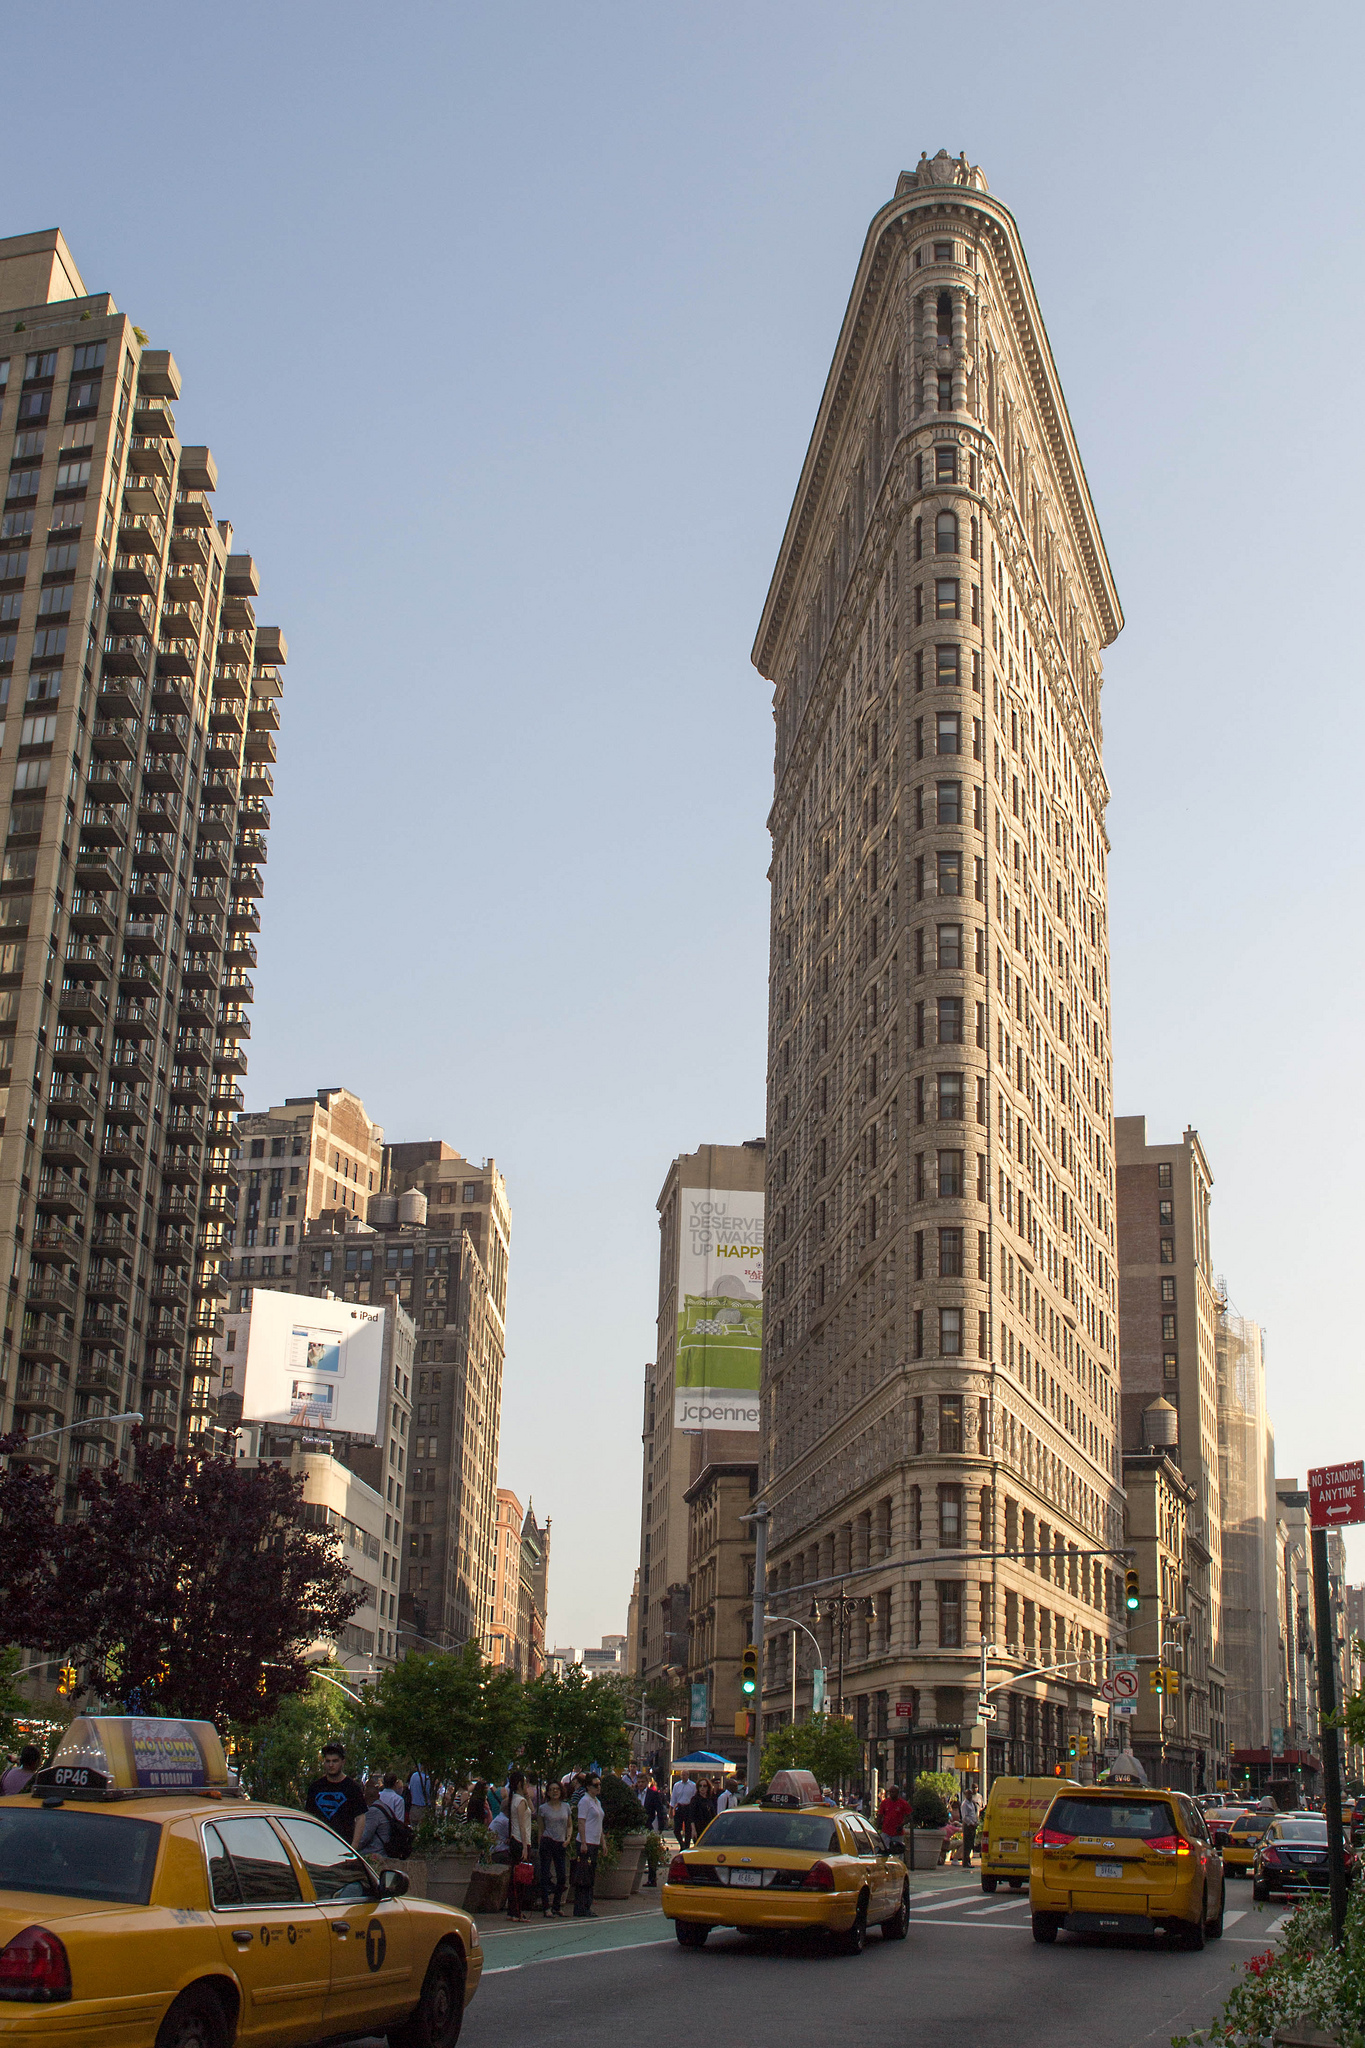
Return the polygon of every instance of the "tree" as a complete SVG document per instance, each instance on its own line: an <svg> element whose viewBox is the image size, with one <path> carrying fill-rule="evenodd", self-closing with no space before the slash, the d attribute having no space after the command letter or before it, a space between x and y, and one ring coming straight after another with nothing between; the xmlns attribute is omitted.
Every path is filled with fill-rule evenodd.
<svg viewBox="0 0 1365 2048"><path fill-rule="evenodd" d="M22 1449L27 1439L20 1432L0 1436L0 1641L47 1648L59 1631L55 1609L60 1596L57 1568L58 1526L53 1472L27 1462L13 1463L11 1454Z"/></svg>
<svg viewBox="0 0 1365 2048"><path fill-rule="evenodd" d="M788 1767L810 1770L823 1786L833 1785L858 1775L862 1767L862 1746L848 1720L818 1714L800 1725L783 1725L765 1739L760 1766L760 1777L766 1784L777 1770Z"/></svg>
<svg viewBox="0 0 1365 2048"><path fill-rule="evenodd" d="M409 1652L401 1662L381 1674L367 1699L366 1722L372 1741L393 1759L411 1760L435 1781L469 1775L495 1781L502 1777L520 1742L524 1717L521 1682L515 1672L487 1665L476 1642L470 1642L458 1653Z"/></svg>
<svg viewBox="0 0 1365 2048"><path fill-rule="evenodd" d="M620 1680L612 1674L589 1675L576 1664L561 1675L546 1671L525 1687L526 1725L522 1759L535 1776L553 1780L573 1767L592 1764L603 1770L622 1767L629 1759L630 1741L625 1729L628 1716L627 1703Z"/></svg>
<svg viewBox="0 0 1365 2048"><path fill-rule="evenodd" d="M41 1631L26 1627L19 1640L70 1656L88 1686L125 1704L176 1715L250 1724L273 1713L281 1700L307 1690L311 1675L305 1654L321 1640L334 1640L359 1603L335 1536L302 1523L302 1479L273 1464L243 1470L230 1458L186 1456L167 1446L141 1452L131 1478L114 1465L81 1474L82 1515L58 1525L54 1588L44 1605Z"/></svg>

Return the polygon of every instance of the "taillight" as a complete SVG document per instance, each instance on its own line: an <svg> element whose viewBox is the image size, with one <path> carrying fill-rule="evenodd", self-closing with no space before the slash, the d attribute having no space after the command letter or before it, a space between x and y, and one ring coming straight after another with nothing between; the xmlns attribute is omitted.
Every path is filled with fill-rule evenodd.
<svg viewBox="0 0 1365 2048"><path fill-rule="evenodd" d="M802 1880L802 1888L828 1890L834 1889L835 1883L834 1875L829 1865L823 1861L817 1861L809 1869Z"/></svg>
<svg viewBox="0 0 1365 2048"><path fill-rule="evenodd" d="M688 1867L682 1855L675 1855L670 1864L667 1881L673 1884L684 1883L688 1881Z"/></svg>
<svg viewBox="0 0 1365 2048"><path fill-rule="evenodd" d="M1277 1850L1273 1847L1267 1846L1262 1850L1262 1862L1278 1868L1282 1866L1282 1860Z"/></svg>
<svg viewBox="0 0 1365 2048"><path fill-rule="evenodd" d="M1033 1837L1034 1844L1043 1848L1061 1848L1069 1845L1077 1839L1076 1835L1042 1826Z"/></svg>
<svg viewBox="0 0 1365 2048"><path fill-rule="evenodd" d="M1189 1855L1191 1851L1189 1843L1178 1835L1172 1834L1163 1837L1149 1838L1145 1846L1150 1850L1163 1855Z"/></svg>
<svg viewBox="0 0 1365 2048"><path fill-rule="evenodd" d="M69 1999L73 1993L67 1952L59 1938L41 1926L32 1925L19 1932L0 1952L0 1998L19 2001L55 2002Z"/></svg>

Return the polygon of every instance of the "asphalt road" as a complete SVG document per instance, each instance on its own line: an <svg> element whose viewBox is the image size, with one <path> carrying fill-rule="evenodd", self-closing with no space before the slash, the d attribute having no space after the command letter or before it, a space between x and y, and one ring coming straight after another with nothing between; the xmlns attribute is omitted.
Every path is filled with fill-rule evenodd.
<svg viewBox="0 0 1365 2048"><path fill-rule="evenodd" d="M789 2048L793 2040L858 2041L861 2048L903 2048L911 2024L916 2048L1138 2048L1210 2022L1248 1957L1272 1944L1285 1908L1253 1906L1249 1884L1230 1884L1226 1936L1198 1953L1175 1951L1158 1942L1060 1935L1054 1947L1033 1943L1025 1895L983 1896L978 1886L945 1872L929 1887L917 1882L909 1939L885 1944L874 1934L861 1958L835 1956L817 1939L746 1940L732 1932L714 1932L700 1952L680 1949L667 1922L650 1910L576 1930L574 1923L504 1932L488 1928L486 1972L461 2034L468 2048L546 2038L560 2048L640 2048L680 2029L712 2048Z"/></svg>

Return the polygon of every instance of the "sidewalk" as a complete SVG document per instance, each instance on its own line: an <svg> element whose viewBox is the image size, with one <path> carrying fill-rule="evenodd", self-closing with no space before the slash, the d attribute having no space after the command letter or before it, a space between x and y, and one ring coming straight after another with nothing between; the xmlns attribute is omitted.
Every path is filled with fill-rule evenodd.
<svg viewBox="0 0 1365 2048"><path fill-rule="evenodd" d="M568 1906L562 1919L542 1917L538 1905L519 1922L509 1920L505 1913L494 1912L475 1917L485 1954L485 1974L662 1940L674 1940L671 1924L662 1919L658 1890L638 1892L627 1900L604 1900L594 1903L595 1920L574 1919Z"/></svg>

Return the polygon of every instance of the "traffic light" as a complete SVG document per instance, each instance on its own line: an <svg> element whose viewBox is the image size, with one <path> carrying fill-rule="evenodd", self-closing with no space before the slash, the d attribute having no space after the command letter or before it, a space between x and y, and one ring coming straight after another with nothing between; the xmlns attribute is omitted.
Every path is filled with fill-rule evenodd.
<svg viewBox="0 0 1365 2048"><path fill-rule="evenodd" d="M1080 1757L1084 1758L1088 1756L1089 1750L1089 1737L1083 1734L1078 1739L1078 1752Z"/></svg>
<svg viewBox="0 0 1365 2048"><path fill-rule="evenodd" d="M756 1693L758 1680L758 1654L755 1645L751 1643L746 1646L743 1655L741 1689L745 1695L751 1696Z"/></svg>
<svg viewBox="0 0 1365 2048"><path fill-rule="evenodd" d="M1129 1568L1125 1573L1125 1602L1126 1610L1129 1615L1136 1615L1141 1609L1141 1596L1138 1570Z"/></svg>
<svg viewBox="0 0 1365 2048"><path fill-rule="evenodd" d="M1068 1750L1068 1754L1070 1758L1076 1758L1078 1754L1078 1743L1076 1739L1072 1739L1069 1743Z"/></svg>
<svg viewBox="0 0 1365 2048"><path fill-rule="evenodd" d="M1158 1669L1152 1671L1149 1676L1149 1690L1155 1694L1163 1694L1165 1690L1165 1675L1162 1670Z"/></svg>
<svg viewBox="0 0 1365 2048"><path fill-rule="evenodd" d="M62 1666L59 1672L57 1684L57 1692L60 1697L69 1697L74 1695L77 1687L77 1672L71 1665L67 1664Z"/></svg>
<svg viewBox="0 0 1365 2048"><path fill-rule="evenodd" d="M736 1711L734 1719L734 1733L737 1738L748 1740L754 1735L754 1715L742 1709Z"/></svg>
<svg viewBox="0 0 1365 2048"><path fill-rule="evenodd" d="M1180 1689L1180 1675L1178 1671L1169 1668L1164 1672L1166 1693L1173 1695L1178 1694Z"/></svg>

